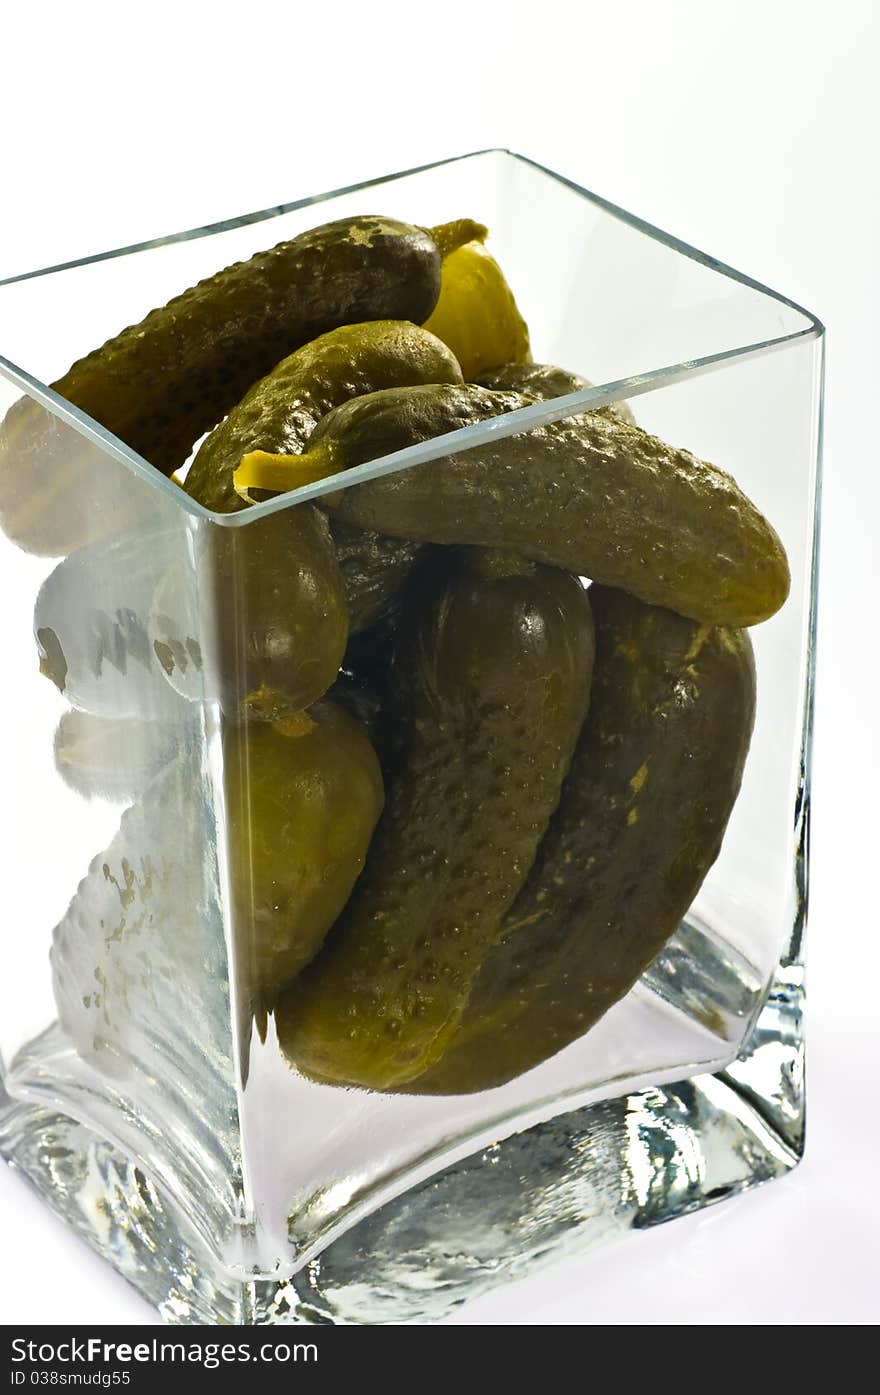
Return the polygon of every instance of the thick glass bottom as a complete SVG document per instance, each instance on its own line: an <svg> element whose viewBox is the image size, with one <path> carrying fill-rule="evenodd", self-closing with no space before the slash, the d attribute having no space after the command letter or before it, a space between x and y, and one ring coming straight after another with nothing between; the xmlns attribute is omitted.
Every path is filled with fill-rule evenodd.
<svg viewBox="0 0 880 1395"><path fill-rule="evenodd" d="M787 1174L803 1150L803 1053L801 969L793 964L780 972L743 1050L725 1070L592 1103L512 1135L438 1171L360 1220L289 1277L236 1279L219 1263L164 1191L128 1157L90 1128L43 1106L0 1095L0 1150L74 1229L173 1324L286 1323L365 1324L436 1321L467 1300L514 1278L632 1231L668 1220Z"/></svg>

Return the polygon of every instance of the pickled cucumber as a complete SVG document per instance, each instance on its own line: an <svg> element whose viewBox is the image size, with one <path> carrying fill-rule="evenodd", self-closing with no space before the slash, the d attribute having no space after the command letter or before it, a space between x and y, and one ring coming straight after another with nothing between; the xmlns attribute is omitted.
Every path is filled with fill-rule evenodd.
<svg viewBox="0 0 880 1395"><path fill-rule="evenodd" d="M467 243L484 241L488 235L488 227L471 219L457 219L425 229L430 235L444 259Z"/></svg>
<svg viewBox="0 0 880 1395"><path fill-rule="evenodd" d="M647 606L619 591L594 586L589 589L596 626L596 661L590 710L560 800L528 881L505 919L500 942L487 957L455 1036L435 1069L407 1088L427 1093L464 1093L498 1086L540 1063L585 1033L630 988L676 930L716 857L739 789L755 712L755 675L750 641L743 630L701 627L666 610Z"/></svg>
<svg viewBox="0 0 880 1395"><path fill-rule="evenodd" d="M80 360L52 385L54 390L135 449L165 475L184 463L195 441L225 416L257 380L297 347L338 326L377 319L425 321L436 302L440 285L440 252L427 231L386 218L369 216L341 220L310 230L198 283ZM91 495L90 471L96 448L91 447L72 465L68 439L72 432L33 400L25 398L13 406L0 427L0 524L11 539L27 550L46 555L64 554L96 536L77 502ZM104 521L109 531L115 526L112 515Z"/></svg>
<svg viewBox="0 0 880 1395"><path fill-rule="evenodd" d="M194 441L228 412L251 386L296 347L337 326L376 319L425 320L439 294L440 253L429 236L418 228L382 217L369 216L341 220L314 228L224 270L192 287L74 364L52 387L114 433L166 474L184 461Z"/></svg>
<svg viewBox="0 0 880 1395"><path fill-rule="evenodd" d="M401 1084L429 1067L441 1053L504 914L524 881L557 798L588 703L594 641L588 603L582 585L566 574L503 555L466 550L452 561L446 553L432 559L417 579L406 605L398 649L411 725L406 758L374 840L364 876L320 956L279 1000L275 1021L281 1046L291 1063L314 1079L381 1089Z"/></svg>
<svg viewBox="0 0 880 1395"><path fill-rule="evenodd" d="M498 263L483 245L482 237L464 243L444 256L441 272L441 287L439 299L425 326L447 344L455 354L466 379L473 380L485 371L501 364L527 361L530 356L529 333L510 288Z"/></svg>
<svg viewBox="0 0 880 1395"><path fill-rule="evenodd" d="M511 390L528 393L542 400L547 400L577 392L593 386L590 381L576 373L551 365L518 362L508 364L478 376L477 381L480 385L493 390ZM621 401L596 409L600 414L615 417L631 425L636 425L635 417L627 402Z"/></svg>
<svg viewBox="0 0 880 1395"><path fill-rule="evenodd" d="M348 638L348 618L344 588L327 520L319 509L307 504L261 518L241 528L215 528L200 564L203 597L215 620L205 631L204 658L208 691L219 699L226 719L250 718L273 721L307 707L325 693L336 677Z"/></svg>
<svg viewBox="0 0 880 1395"><path fill-rule="evenodd" d="M619 420L589 412L509 437L490 436L481 445L332 492L324 501L335 518L383 533L424 541L501 547L626 590L647 603L665 606L702 623L745 626L767 619L784 603L791 582L785 552L774 530L728 474ZM534 401L528 394L497 393L469 385L394 389L355 399L333 410L317 424L306 454L289 458L269 457L264 475L260 452L245 457L237 472L248 484L290 489L301 471L328 475Z"/></svg>
<svg viewBox="0 0 880 1395"><path fill-rule="evenodd" d="M205 506L222 513L247 508L247 501L234 490L233 473L244 451L300 453L317 422L330 408L352 397L385 387L426 383L460 383L463 377L451 351L438 338L413 324L388 320L342 327L317 338L282 361L273 372L256 384L203 443L186 478L185 490ZM346 594L352 633L371 624L401 587L419 551L419 544L378 537L375 533L340 524L333 531Z"/></svg>
<svg viewBox="0 0 880 1395"><path fill-rule="evenodd" d="M347 524L338 520L331 520L331 531L348 606L350 634L355 635L368 628L380 619L401 591L417 559L424 550L424 545L405 539L393 538Z"/></svg>
<svg viewBox="0 0 880 1395"><path fill-rule="evenodd" d="M247 507L247 501L236 494L232 477L243 453L257 449L271 453L300 454L319 419L332 408L350 398L384 388L431 383L462 383L462 373L450 349L432 334L411 323L395 320L381 320L370 323L345 325L314 339L280 362L273 371L254 385L201 445L184 482L187 493L214 511L228 512Z"/></svg>
<svg viewBox="0 0 880 1395"><path fill-rule="evenodd" d="M233 917L245 982L264 999L270 998L312 958L345 903L362 868L370 840L383 803L382 777L371 745L360 724L338 706L326 700L284 721L226 728L223 741Z"/></svg>

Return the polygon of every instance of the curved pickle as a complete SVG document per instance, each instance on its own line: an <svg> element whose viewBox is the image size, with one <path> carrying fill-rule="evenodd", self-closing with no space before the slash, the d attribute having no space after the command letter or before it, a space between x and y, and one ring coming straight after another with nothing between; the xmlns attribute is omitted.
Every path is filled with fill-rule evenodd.
<svg viewBox="0 0 880 1395"><path fill-rule="evenodd" d="M184 463L194 443L228 413L251 386L291 351L337 326L379 319L425 321L436 302L440 284L440 251L428 231L384 217L363 216L323 225L227 268L183 292L82 359L52 385L54 391L113 433L167 476ZM143 511L134 477L115 509L97 517L81 501L95 502L94 469L103 465L103 452L82 438L34 400L25 397L13 406L0 426L0 526L21 548L43 555L63 555L119 526L119 507Z"/></svg>
<svg viewBox="0 0 880 1395"><path fill-rule="evenodd" d="M627 591L650 604L664 606L704 623L744 626L768 619L785 601L791 580L783 545L768 522L726 473L621 421L589 412L507 437L492 436L481 445L331 492L324 501L335 518L383 533L424 541L499 547ZM293 489L301 478L327 477L369 460L534 402L526 394L496 393L471 385L395 389L352 400L331 412L317 426L305 454L290 458L246 455L237 473L245 483L277 489Z"/></svg>
<svg viewBox="0 0 880 1395"><path fill-rule="evenodd" d="M392 787L361 882L320 956L280 998L275 1017L280 1044L291 1064L315 1079L376 1089L398 1086L424 1070L440 1056L503 916L521 886L557 799L589 698L594 640L588 602L580 582L562 573L495 554L465 552L449 574L449 558L441 556L419 577L405 618L401 654L411 726L405 761Z"/></svg>
<svg viewBox="0 0 880 1395"><path fill-rule="evenodd" d="M337 328L308 343L283 360L249 392L202 444L186 477L185 491L214 512L233 512L246 508L250 502L234 491L233 473L243 453L257 449L271 453L301 453L318 420L335 406L353 397L391 386L462 382L462 373L452 353L440 340L417 325L401 321L382 320ZM372 623L402 586L420 549L417 543L378 537L374 532L339 524L333 530L353 633Z"/></svg>
<svg viewBox="0 0 880 1395"><path fill-rule="evenodd" d="M218 512L231 512L246 508L249 502L234 491L233 473L243 453L257 449L271 453L301 454L320 417L350 398L385 388L434 383L462 383L462 373L452 351L434 335L412 323L396 320L380 320L341 326L307 343L277 364L269 374L256 383L202 443L186 477L184 490L206 507Z"/></svg>
<svg viewBox="0 0 880 1395"><path fill-rule="evenodd" d="M593 585L590 590L596 627L596 659L591 706L557 809L527 882L504 921L501 943L487 957L457 1031L438 1065L407 1088L420 1093L455 1094L494 1088L531 1069L585 1034L631 987L677 929L716 858L741 783L755 712L755 673L750 641L744 630L700 627L666 610L647 606L621 592Z"/></svg>

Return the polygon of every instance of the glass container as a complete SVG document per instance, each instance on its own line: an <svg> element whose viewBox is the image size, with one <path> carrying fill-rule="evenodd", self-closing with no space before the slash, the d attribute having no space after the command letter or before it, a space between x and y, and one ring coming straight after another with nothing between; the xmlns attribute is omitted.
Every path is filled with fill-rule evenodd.
<svg viewBox="0 0 880 1395"><path fill-rule="evenodd" d="M817 319L790 301L521 156L490 150L7 281L1 285L0 441L4 779L2 806L3 970L0 976L0 1151L54 1210L173 1323L372 1323L437 1320L468 1298L607 1238L657 1224L788 1173L804 1149L803 984L823 333ZM625 402L643 430L727 471L780 535L791 572L790 596L771 618L750 628L757 701L749 752L718 855L655 956L593 1021L583 1005L627 936L630 895L655 935L652 877L665 876L650 828L629 857L621 832L607 854L622 897L614 947L558 960L538 941L518 1012L476 1025L470 1053L430 1091L412 1069L363 1070L349 1047L359 1030L389 1041L382 1015L436 1071L445 1059L416 1009L396 1011L421 955L429 978L438 915L453 936L443 1032L460 1031L486 958L512 942L503 927L480 934L456 920L463 881L481 873L480 827L493 857L513 859L504 810L532 800L530 760L488 782L476 756L453 750L445 776L457 833L444 848L429 830L407 872L419 882L423 933L411 927L399 964L380 957L351 1026L344 974L315 1010L262 995L254 946L268 765L228 716L228 685L252 693L263 680L251 641L269 622L252 570L306 520L434 467L434 484L492 477L529 434L554 433ZM376 212L426 226L465 216L482 222L529 326L534 359L582 373L594 385L363 460L344 479L320 480L237 513L213 514L48 385L81 355L203 277L329 219ZM713 767L686 743L666 757L654 815L659 842L712 794ZM319 841L301 810L284 829L294 861L303 848L336 877L342 808L371 798L362 763L339 792ZM545 503L505 508L503 489L489 538L468 517L463 542L528 550ZM387 678L389 625L359 635L359 663ZM386 820L392 816L405 713L385 733ZM745 721L729 673L711 698L730 724ZM689 678L685 653L675 689L682 704L709 700ZM650 789L650 759L629 780L633 797ZM340 694L369 723L370 693ZM588 886L578 912L588 919L600 886ZM695 625L693 663L712 636ZM285 914L299 914L292 881Z"/></svg>

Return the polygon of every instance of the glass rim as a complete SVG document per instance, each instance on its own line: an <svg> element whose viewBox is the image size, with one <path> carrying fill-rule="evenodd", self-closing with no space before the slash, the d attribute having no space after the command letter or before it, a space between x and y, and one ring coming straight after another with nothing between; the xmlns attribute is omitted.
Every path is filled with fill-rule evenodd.
<svg viewBox="0 0 880 1395"><path fill-rule="evenodd" d="M379 457L329 477L231 513L219 513L200 504L120 438L28 372L0 354L0 375L192 516L224 527L241 528L282 510L444 456L461 453L492 439L501 439L717 370L729 362L759 357L804 339L822 339L826 328L815 315L796 302L526 156L501 146L466 152L213 223L0 279L0 289L33 279L251 225L351 194L460 162L501 155L535 169L645 235L709 269L791 309L807 322L804 326L772 338L595 385L561 397L541 401Z"/></svg>

